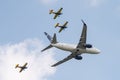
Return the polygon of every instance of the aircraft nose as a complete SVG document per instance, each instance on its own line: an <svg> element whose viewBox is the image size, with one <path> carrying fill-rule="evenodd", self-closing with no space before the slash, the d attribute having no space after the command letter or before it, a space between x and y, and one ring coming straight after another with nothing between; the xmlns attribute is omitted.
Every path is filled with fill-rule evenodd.
<svg viewBox="0 0 120 80"><path fill-rule="evenodd" d="M97 51L97 53L100 53L101 52L98 48Z"/></svg>

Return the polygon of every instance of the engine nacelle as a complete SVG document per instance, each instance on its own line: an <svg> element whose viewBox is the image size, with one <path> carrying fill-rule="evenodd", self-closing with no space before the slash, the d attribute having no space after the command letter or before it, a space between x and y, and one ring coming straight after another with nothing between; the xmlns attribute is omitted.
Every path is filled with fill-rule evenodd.
<svg viewBox="0 0 120 80"><path fill-rule="evenodd" d="M85 44L84 47L88 48L92 48L92 45L90 44Z"/></svg>
<svg viewBox="0 0 120 80"><path fill-rule="evenodd" d="M82 59L82 56L78 55L77 56L76 54L75 59L80 60Z"/></svg>

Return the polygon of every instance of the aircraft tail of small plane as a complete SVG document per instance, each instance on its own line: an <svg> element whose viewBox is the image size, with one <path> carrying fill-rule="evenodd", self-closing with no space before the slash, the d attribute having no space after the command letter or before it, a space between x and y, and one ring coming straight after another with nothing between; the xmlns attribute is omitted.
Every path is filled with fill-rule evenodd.
<svg viewBox="0 0 120 80"><path fill-rule="evenodd" d="M40 51L42 52L53 47L51 44L54 44L57 43L56 35L55 33L53 37L51 37L48 33L44 32L48 39L51 43L50 45L45 48L42 50Z"/></svg>
<svg viewBox="0 0 120 80"><path fill-rule="evenodd" d="M52 14L53 12L53 10L51 10L50 9L49 14Z"/></svg>
<svg viewBox="0 0 120 80"><path fill-rule="evenodd" d="M59 26L59 24L58 22L55 26L55 28Z"/></svg>
<svg viewBox="0 0 120 80"><path fill-rule="evenodd" d="M18 68L19 66L19 64L16 64L15 68Z"/></svg>

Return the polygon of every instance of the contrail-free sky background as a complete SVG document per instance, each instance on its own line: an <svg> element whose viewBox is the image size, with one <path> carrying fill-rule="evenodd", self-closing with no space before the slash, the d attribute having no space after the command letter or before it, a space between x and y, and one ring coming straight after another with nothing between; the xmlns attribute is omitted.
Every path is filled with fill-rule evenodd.
<svg viewBox="0 0 120 80"><path fill-rule="evenodd" d="M80 80L119 80L120 78L119 74L120 74L119 67L120 69L120 53L119 49L120 41L120 1L118 0L75 0L77 1L69 0L0 0L0 66L0 80L37 80ZM80 61L73 59L63 64L62 64L55 68L51 68L50 65L64 58L71 53L63 51L53 48L43 53L39 52L50 43L49 42L43 32L47 31L50 35L57 34L57 38L59 42L61 42L77 44L79 40L82 28L82 24L81 19L85 21L88 27L87 42L92 44L101 50L101 53L97 55L82 55L84 59ZM49 15L49 9L53 9L56 11L63 6L63 14L55 20L53 20L53 15ZM23 64L25 62L29 62L28 66L30 66L26 70L19 74L17 69L14 69L14 65L18 63ZM65 31L64 29L59 35L57 27L55 30L54 25L58 22L62 24L66 21L68 21L68 27Z"/></svg>

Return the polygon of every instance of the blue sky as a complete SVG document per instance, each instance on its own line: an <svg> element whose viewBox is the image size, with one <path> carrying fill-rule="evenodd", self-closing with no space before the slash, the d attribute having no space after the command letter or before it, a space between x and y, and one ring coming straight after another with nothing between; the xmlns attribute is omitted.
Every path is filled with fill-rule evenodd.
<svg viewBox="0 0 120 80"><path fill-rule="evenodd" d="M27 39L32 39L36 38L43 42L43 43L46 47L49 43L49 42L42 32L46 32L45 31L52 35L54 34L52 33L57 33L57 38L59 42L63 42L77 44L79 40L82 28L82 24L81 19L83 19L86 23L88 27L88 33L87 42L93 44L93 45L101 50L101 54L95 55L82 55L84 60L78 61L74 59L67 62L57 67L55 74L46 79L51 80L59 80L57 79L66 80L75 80L79 79L84 80L119 80L120 78L119 76L120 72L119 70L120 66L120 62L119 64L120 58L119 59L120 53L119 48L120 42L119 44L120 38L119 36L120 32L120 1L118 0L75 0L77 1L69 0L17 0L0 0L0 45L5 45L10 43L13 44L21 42ZM49 15L49 10L52 9L57 10L61 7L63 7L63 15L58 18L55 20L53 20L53 15ZM58 22L63 23L68 20L68 28L64 31L59 34L57 29L54 28L54 25ZM66 52L53 48L54 51L55 49L55 57L54 57L57 61L62 59L67 56L70 52Z"/></svg>

